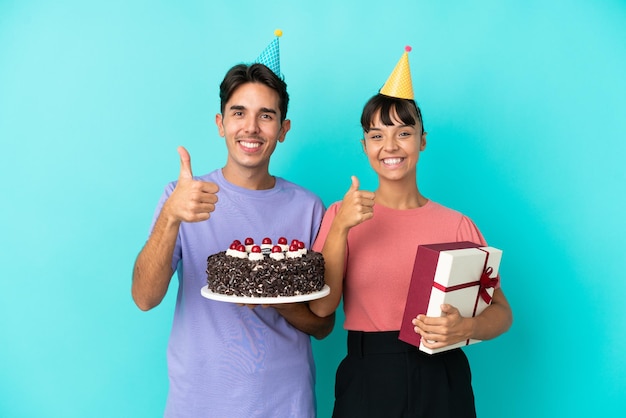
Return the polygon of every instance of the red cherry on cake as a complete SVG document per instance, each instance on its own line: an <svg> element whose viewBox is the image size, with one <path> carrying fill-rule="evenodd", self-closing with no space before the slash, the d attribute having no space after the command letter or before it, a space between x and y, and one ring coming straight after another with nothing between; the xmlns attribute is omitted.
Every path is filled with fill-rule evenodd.
<svg viewBox="0 0 626 418"><path fill-rule="evenodd" d="M238 248L241 244L241 243L234 242L230 245L229 249L233 250L237 250Z"/></svg>
<svg viewBox="0 0 626 418"><path fill-rule="evenodd" d="M245 240L245 245L250 245L254 244L254 242L253 238L249 237L248 236Z"/></svg>
<svg viewBox="0 0 626 418"><path fill-rule="evenodd" d="M278 253L282 252L282 248L280 246L276 245L275 244L272 248L271 252L274 253Z"/></svg>
<svg viewBox="0 0 626 418"><path fill-rule="evenodd" d="M304 242L300 241L298 241L298 248L300 249L304 249L305 247Z"/></svg>
<svg viewBox="0 0 626 418"><path fill-rule="evenodd" d="M256 253L261 253L261 247L257 245L254 245L251 250L251 252Z"/></svg>
<svg viewBox="0 0 626 418"><path fill-rule="evenodd" d="M292 243L289 248L290 253L291 252L295 252L298 251L298 244L292 242Z"/></svg>
<svg viewBox="0 0 626 418"><path fill-rule="evenodd" d="M262 240L262 244L272 244L272 240L268 237L267 237Z"/></svg>
<svg viewBox="0 0 626 418"><path fill-rule="evenodd" d="M297 248L299 241L297 239L293 239L291 243L291 245L296 245Z"/></svg>
<svg viewBox="0 0 626 418"><path fill-rule="evenodd" d="M232 244L233 245L237 246L241 244L241 241L237 239L236 239L232 242L231 246L232 248Z"/></svg>
<svg viewBox="0 0 626 418"><path fill-rule="evenodd" d="M244 245L241 244L237 246L236 250L241 252L245 252L246 250Z"/></svg>
<svg viewBox="0 0 626 418"><path fill-rule="evenodd" d="M288 242L286 238L284 237L280 237L278 240L278 244L282 245L286 245Z"/></svg>

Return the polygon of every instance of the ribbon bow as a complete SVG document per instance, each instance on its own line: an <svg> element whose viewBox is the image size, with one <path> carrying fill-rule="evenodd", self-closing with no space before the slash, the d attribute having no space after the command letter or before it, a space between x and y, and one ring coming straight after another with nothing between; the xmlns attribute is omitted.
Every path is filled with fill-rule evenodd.
<svg viewBox="0 0 626 418"><path fill-rule="evenodd" d="M498 281L497 277L492 278L490 277L493 271L492 267L488 267L482 272L480 279L480 284L479 293L482 298L487 304L491 304L492 296L486 290L490 288L494 288L497 285Z"/></svg>

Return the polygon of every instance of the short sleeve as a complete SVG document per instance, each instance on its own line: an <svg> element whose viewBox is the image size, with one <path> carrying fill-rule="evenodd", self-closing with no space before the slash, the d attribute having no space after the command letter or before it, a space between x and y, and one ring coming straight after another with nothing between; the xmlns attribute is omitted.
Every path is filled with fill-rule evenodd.
<svg viewBox="0 0 626 418"><path fill-rule="evenodd" d="M340 202L336 202L329 207L325 213L322 219L321 225L316 239L313 245L312 250L317 252L321 252L330 229L332 223L337 213L340 206Z"/></svg>
<svg viewBox="0 0 626 418"><path fill-rule="evenodd" d="M458 227L457 234L457 241L469 241L486 246L487 244L485 239L482 234L472 220L466 216L462 216Z"/></svg>

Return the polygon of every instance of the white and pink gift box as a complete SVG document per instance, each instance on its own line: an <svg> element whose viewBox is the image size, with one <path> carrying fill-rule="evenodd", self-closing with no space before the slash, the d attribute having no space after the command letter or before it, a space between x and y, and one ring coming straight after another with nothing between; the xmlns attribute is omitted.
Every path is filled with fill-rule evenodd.
<svg viewBox="0 0 626 418"><path fill-rule="evenodd" d="M419 314L425 314L432 317L442 316L441 304L450 304L458 309L461 316L468 317L478 316L490 304L498 279L498 274L502 251L493 247L486 247L472 242L464 241L460 242L425 245L419 245L417 252L399 337L403 341L416 346L422 351L431 354L480 342L481 340L471 339L437 349L426 348L421 341L421 336L415 332L411 321Z"/></svg>

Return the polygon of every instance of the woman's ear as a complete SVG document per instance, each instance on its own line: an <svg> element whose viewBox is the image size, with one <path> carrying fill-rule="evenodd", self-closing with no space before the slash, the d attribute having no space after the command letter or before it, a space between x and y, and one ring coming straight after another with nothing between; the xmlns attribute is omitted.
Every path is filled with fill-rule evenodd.
<svg viewBox="0 0 626 418"><path fill-rule="evenodd" d="M423 132L423 133L420 140L420 151L422 151L425 149L426 145L426 140L427 132Z"/></svg>

